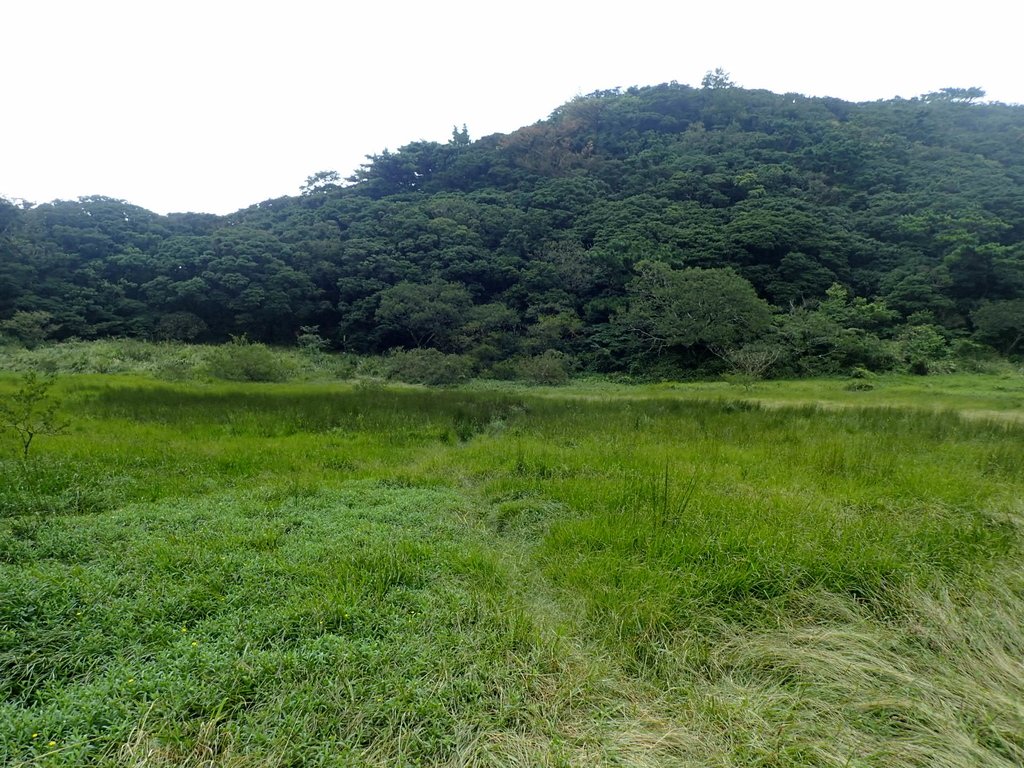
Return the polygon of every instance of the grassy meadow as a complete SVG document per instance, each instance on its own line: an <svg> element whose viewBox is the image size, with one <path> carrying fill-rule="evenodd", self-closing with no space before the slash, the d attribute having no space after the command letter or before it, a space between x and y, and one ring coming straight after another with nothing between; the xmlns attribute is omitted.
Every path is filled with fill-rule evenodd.
<svg viewBox="0 0 1024 768"><path fill-rule="evenodd" d="M843 381L626 385L591 382L549 389L489 383L444 390L360 381L252 383L159 380L149 373L59 373L53 393L70 425L65 435L39 436L27 461L9 434L0 445L0 762L7 766L760 766L1008 768L1024 764L1024 379L1018 374L873 379L868 388ZM19 377L4 374L0 394L14 392Z"/></svg>

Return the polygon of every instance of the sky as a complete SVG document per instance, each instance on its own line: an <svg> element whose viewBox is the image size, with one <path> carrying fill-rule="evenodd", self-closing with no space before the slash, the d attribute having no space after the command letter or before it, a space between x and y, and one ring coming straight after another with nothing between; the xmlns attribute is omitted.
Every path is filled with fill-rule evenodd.
<svg viewBox="0 0 1024 768"><path fill-rule="evenodd" d="M1018 39L1024 18L1024 5L1016 0L933 1L899 0L784 0L577 2L522 0L503 2L441 0L353 2L194 0L5 0L0 27L0 59L5 71L0 101L0 197L37 202L99 194L123 199L158 212L197 211L223 214L271 198L295 194L308 176L327 169L350 175L369 155L419 140L447 141L454 126L466 125L472 139L532 124L575 96L602 89L676 81L697 86L706 71L722 66L739 86L863 101L913 96L947 87L982 86L990 100L1024 104Z"/></svg>

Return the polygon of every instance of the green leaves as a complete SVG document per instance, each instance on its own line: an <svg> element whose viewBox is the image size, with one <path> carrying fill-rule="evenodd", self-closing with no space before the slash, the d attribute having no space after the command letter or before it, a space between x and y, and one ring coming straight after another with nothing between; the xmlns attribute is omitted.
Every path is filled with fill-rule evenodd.
<svg viewBox="0 0 1024 768"><path fill-rule="evenodd" d="M637 277L628 285L629 307L619 321L636 334L638 343L650 351L657 352L670 347L728 347L748 341L765 332L771 324L771 307L758 297L751 284L730 269L712 269L690 268L678 270L659 262L643 261L636 265Z"/></svg>
<svg viewBox="0 0 1024 768"><path fill-rule="evenodd" d="M0 428L16 434L21 444L23 458L28 460L33 440L40 435L59 435L66 431L69 423L59 418L58 413L59 404L49 394L54 382L53 376L40 376L34 372L23 374L20 387L12 394L0 400Z"/></svg>

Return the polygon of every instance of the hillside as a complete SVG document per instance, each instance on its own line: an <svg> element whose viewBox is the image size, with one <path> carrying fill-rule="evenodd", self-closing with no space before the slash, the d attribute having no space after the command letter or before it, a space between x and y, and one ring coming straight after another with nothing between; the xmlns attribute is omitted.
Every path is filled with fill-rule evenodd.
<svg viewBox="0 0 1024 768"><path fill-rule="evenodd" d="M974 103L977 89L948 89L915 99L863 103L745 90L720 79L703 88L672 84L599 92L568 102L536 125L472 141L464 128L445 144L420 141L372 156L345 182L333 171L312 175L300 196L269 200L224 217L200 214L160 216L120 200L96 197L24 208L0 200L0 321L7 336L25 341L116 336L219 342L234 334L283 345L314 333L337 348L364 353L418 347L466 355L479 370L543 355L586 369L683 372L729 366L803 375L866 368L928 370L958 358L1020 353L1024 329L1024 107Z"/></svg>

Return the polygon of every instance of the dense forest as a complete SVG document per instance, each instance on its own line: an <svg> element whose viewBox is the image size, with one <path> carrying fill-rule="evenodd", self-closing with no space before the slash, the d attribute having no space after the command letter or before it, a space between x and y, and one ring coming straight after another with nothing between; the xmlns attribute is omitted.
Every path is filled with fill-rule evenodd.
<svg viewBox="0 0 1024 768"><path fill-rule="evenodd" d="M160 216L121 200L99 197L32 205L0 200L0 333L24 345L71 338L126 337L216 342L235 337L275 344L302 344L361 353L419 349L464 357L478 371L500 372L538 360L575 369L679 376L727 369L754 375L809 375L857 369L929 371L950 362L1024 352L1024 106L979 103L981 89L944 89L922 97L863 103L741 89L719 70L697 88L675 83L597 92L571 100L542 121L511 133L472 140L464 126L446 143L420 141L372 156L349 178L327 171L309 177L299 196L268 200L227 216L187 213Z"/></svg>

